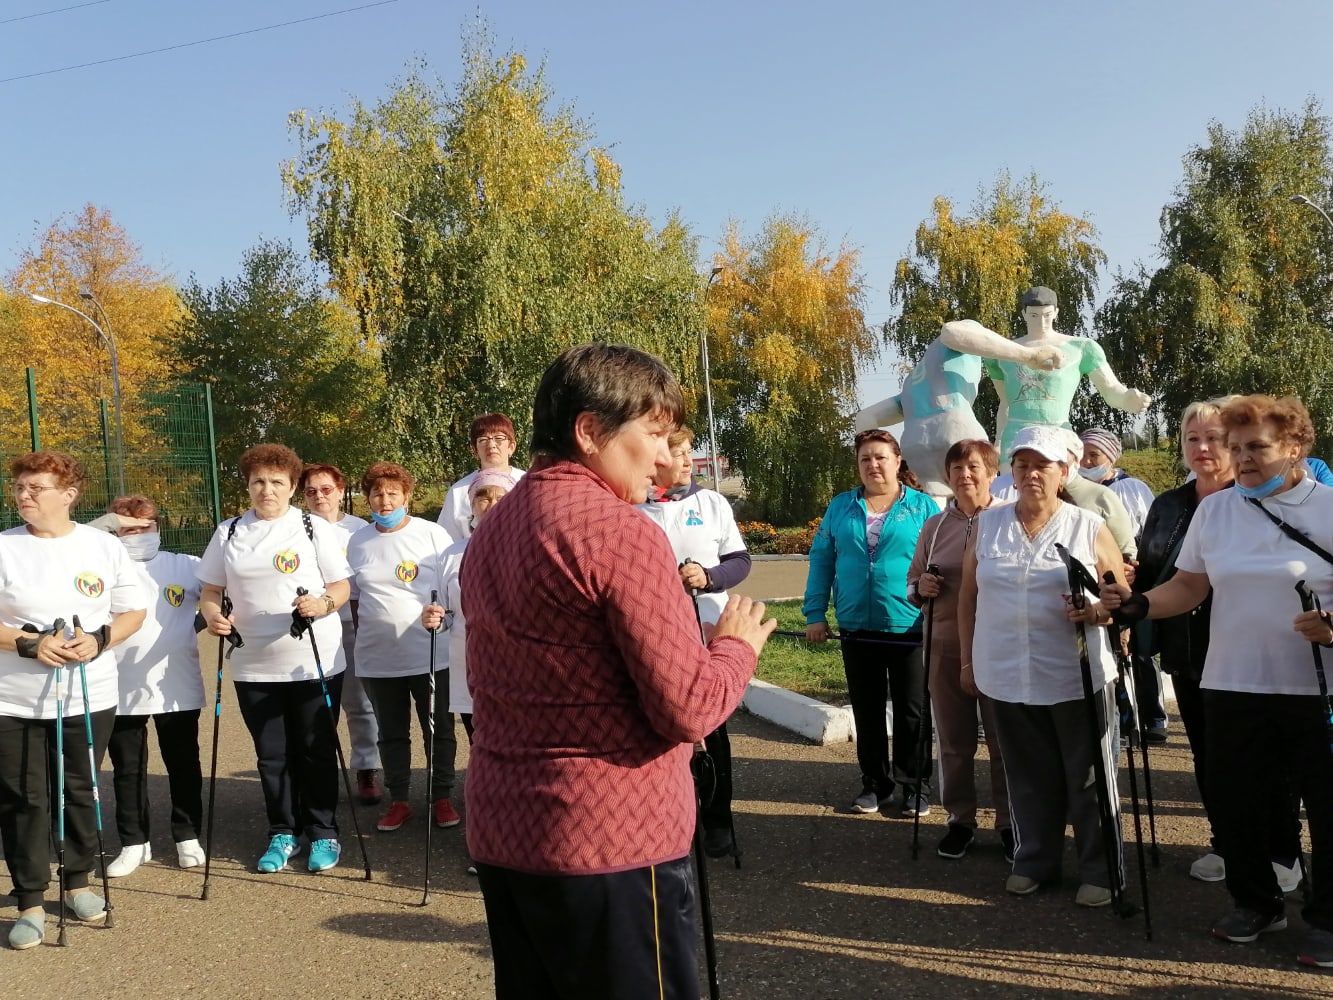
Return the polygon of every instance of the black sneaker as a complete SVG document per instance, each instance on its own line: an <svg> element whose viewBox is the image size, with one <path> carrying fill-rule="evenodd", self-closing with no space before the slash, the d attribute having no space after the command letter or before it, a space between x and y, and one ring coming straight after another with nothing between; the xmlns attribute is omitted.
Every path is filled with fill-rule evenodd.
<svg viewBox="0 0 1333 1000"><path fill-rule="evenodd" d="M1255 941L1261 934L1284 930L1288 924L1284 914L1266 915L1244 908L1237 908L1216 922L1212 928L1212 934L1219 939L1237 943L1247 943Z"/></svg>
<svg viewBox="0 0 1333 1000"><path fill-rule="evenodd" d="M937 854L941 857L949 859L960 859L965 856L974 839L974 831L969 827L951 822L946 833L937 846Z"/></svg>
<svg viewBox="0 0 1333 1000"><path fill-rule="evenodd" d="M1004 857L1006 862L1012 865L1014 861L1016 848L1015 839L1012 829L1002 829L1000 833Z"/></svg>
<svg viewBox="0 0 1333 1000"><path fill-rule="evenodd" d="M704 851L707 856L714 859L720 859L733 853L734 841L729 827L722 827L718 828L705 828L703 840Z"/></svg>

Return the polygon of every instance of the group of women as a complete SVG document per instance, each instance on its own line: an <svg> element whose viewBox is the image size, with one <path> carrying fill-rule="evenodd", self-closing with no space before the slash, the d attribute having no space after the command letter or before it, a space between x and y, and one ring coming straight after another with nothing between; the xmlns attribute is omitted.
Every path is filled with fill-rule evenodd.
<svg viewBox="0 0 1333 1000"><path fill-rule="evenodd" d="M25 455L10 468L22 526L0 534L0 833L20 912L8 938L15 949L41 944L50 871L52 732L64 736L65 905L78 921L105 921L105 903L88 885L95 854L90 759L111 747L122 849L114 876L150 857L144 771L150 717L167 767L178 862L201 862L198 716L205 699L191 618L195 604L210 634L232 641L234 697L254 743L269 829L257 870L278 872L302 849L312 872L338 864L336 721L352 665L371 708L376 756L356 756L363 794L388 796L379 829L392 832L410 819L410 715L433 733L429 823L455 825L453 712L471 738L467 840L483 891L500 997L695 995L694 899L688 854L697 819L690 744L705 742L717 758L722 795L703 823L709 854L733 852L726 727L775 623L751 600L724 596L750 569L726 501L691 482L681 387L659 360L627 347L589 345L568 349L546 370L534 402L531 470L512 469L515 433L502 415L479 417L470 436L482 468L455 486L437 525L409 514L415 480L401 465L377 462L361 477L371 521L359 525L341 512L342 472L306 465L283 445L257 445L240 459L251 508L219 525L201 561L160 551L152 501L128 496L112 505L117 538L71 519L84 473L72 459L50 452ZM1314 430L1300 402L1255 395L1193 405L1182 417L1182 454L1195 479L1153 501L1142 522L1142 557L1130 587L1124 547L1101 517L1069 501L1082 450L1058 429L1027 428L1001 457L987 441L960 441L946 457L953 498L944 510L910 485L894 438L873 430L855 440L860 487L834 498L814 539L805 607L808 639L827 642L833 601L858 731L859 812L930 810L930 727L940 734L940 794L949 822L937 853L962 859L975 839L977 719L983 720L1009 893L1025 896L1059 879L1065 824L1074 825L1081 906L1105 906L1113 895L1091 773L1098 755L1115 775L1112 622L1134 626L1141 656L1159 655L1175 682L1214 840L1195 877L1224 877L1235 906L1211 930L1239 942L1285 927L1283 876L1300 870L1297 808L1304 802L1314 850L1300 961L1333 967L1333 890L1325 856L1333 829L1333 765L1327 697L1310 662L1310 644L1333 646L1329 614L1300 608L1296 584L1333 595L1333 489L1315 483L1306 464ZM1071 601L1062 548L1104 583L1084 608ZM1090 740L1074 629L1085 627L1097 736ZM449 675L431 689L430 629L451 631L439 664ZM1016 499L1002 504L991 493L1001 460L1011 466ZM61 673L87 681L55 697ZM1089 478L1112 478L1094 455ZM884 709L895 704L891 743Z"/></svg>
<svg viewBox="0 0 1333 1000"><path fill-rule="evenodd" d="M1241 943L1286 926L1283 897L1302 881L1299 808L1304 802L1313 849L1299 961L1333 968L1333 882L1326 867L1333 805L1333 725L1324 678L1311 662L1310 645L1333 645L1330 613L1304 609L1296 585L1333 598L1333 490L1315 481L1319 465L1307 461L1315 432L1301 402L1258 395L1197 402L1181 415L1181 449L1191 481L1154 499L1114 466L1120 445L1099 429L1078 438L1054 428L1026 428L1003 457L986 441L960 441L945 458L952 497L943 511L924 518L919 496L900 480L901 457L892 437L867 431L855 441L862 486L833 499L816 535L804 608L812 642L828 638L826 608L833 593L857 735L863 789L851 806L861 812L882 811L900 784L905 816L924 811L923 704L921 608L930 609L929 701L940 749L940 795L949 823L936 851L944 858L963 858L975 839L977 800L974 765L980 716L989 750L992 802L1007 863L1006 891L1023 896L1059 881L1065 827L1072 824L1077 850L1080 906L1107 906L1121 866L1108 852L1093 774L1101 756L1116 809L1115 654L1103 625L1131 627L1135 655L1171 674L1212 836L1210 850L1190 867L1197 880L1226 882L1234 906L1210 928L1217 938ZM1118 492L1139 529L1137 561L1103 518L1071 495L1090 481ZM1104 584L1080 607L1073 600L1062 548ZM1001 459L1011 463L1014 501L997 501L991 490ZM1085 628L1093 697L1085 698L1075 631ZM891 691L895 732L890 753L883 719ZM1088 728L1089 708L1097 721L1095 743Z"/></svg>

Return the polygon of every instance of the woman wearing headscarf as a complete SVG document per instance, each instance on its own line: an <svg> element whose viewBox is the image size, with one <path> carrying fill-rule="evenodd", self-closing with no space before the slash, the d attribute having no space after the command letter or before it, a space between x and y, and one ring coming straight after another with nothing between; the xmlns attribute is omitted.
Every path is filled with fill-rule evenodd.
<svg viewBox="0 0 1333 1000"><path fill-rule="evenodd" d="M25 454L9 464L20 525L0 533L0 836L19 914L7 937L12 948L23 951L43 943L45 922L44 897L51 878L54 776L57 771L55 726L62 726L65 804L64 903L76 919L98 925L106 920L105 901L88 886L98 847L84 712L89 713L99 767L111 734L118 697L116 658L107 651L131 638L144 622L146 598L139 575L122 544L104 532L75 522L70 518L86 477L80 464L68 455L46 451ZM65 673L59 703L55 686L55 669ZM84 664L88 693L85 703L78 666ZM72 629L75 614L82 628Z"/></svg>
<svg viewBox="0 0 1333 1000"><path fill-rule="evenodd" d="M268 822L268 844L256 863L257 872L269 874L283 870L300 846L299 836L308 843L307 869L315 873L335 867L342 855L336 819L339 777L336 750L336 724L345 664L338 610L348 601L350 572L342 539L328 522L290 506L304 465L294 451L280 444L260 444L245 451L238 464L253 506L242 515L219 524L196 573L202 585L200 610L212 635L239 633L245 643L231 651L230 668L240 712L254 743ZM313 648L317 643L332 709L327 707ZM229 615L221 609L224 591L234 607Z"/></svg>
<svg viewBox="0 0 1333 1000"><path fill-rule="evenodd" d="M681 420L683 400L679 384L660 360L629 347L591 344L567 349L548 367L537 389L533 414L535 466L479 525L463 562L460 585L467 626L467 668L474 704L474 736L466 790L469 851L479 870L494 960L498 998L694 997L699 993L690 848L696 817L690 748L725 720L738 704L774 622L746 598L733 598L705 647L666 536L638 511L657 470L670 464L666 438Z"/></svg>

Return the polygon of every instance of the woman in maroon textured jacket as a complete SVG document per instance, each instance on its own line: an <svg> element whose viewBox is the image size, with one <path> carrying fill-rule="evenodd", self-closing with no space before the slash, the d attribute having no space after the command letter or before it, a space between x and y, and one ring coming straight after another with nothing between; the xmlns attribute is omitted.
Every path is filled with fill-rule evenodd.
<svg viewBox="0 0 1333 1000"><path fill-rule="evenodd" d="M684 403L676 380L657 358L624 346L586 345L564 351L544 374L534 401L533 468L477 528L463 562L460 585L467 624L467 665L474 702L474 737L466 790L468 845L479 870L495 964L497 998L698 997L694 904L688 853L696 817L689 748L724 721L737 705L775 621L763 621L764 605L733 597L706 646L700 645L694 613L663 531L637 511L656 471L670 462L666 436L680 423Z"/></svg>

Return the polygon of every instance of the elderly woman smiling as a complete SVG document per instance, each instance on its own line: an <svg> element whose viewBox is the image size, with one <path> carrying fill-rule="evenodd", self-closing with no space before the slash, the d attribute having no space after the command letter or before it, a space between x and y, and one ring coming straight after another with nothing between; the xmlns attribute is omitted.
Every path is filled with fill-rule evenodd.
<svg viewBox="0 0 1333 1000"><path fill-rule="evenodd" d="M1124 587L1103 588L1102 601L1123 620L1172 618L1194 609L1212 593L1209 642L1201 683L1206 731L1206 793L1234 909L1212 925L1214 937L1243 943L1286 927L1284 896L1270 858L1272 809L1255 809L1254 790L1268 787L1275 775L1291 774L1305 804L1313 848L1309 895L1302 913L1308 928L1296 954L1301 963L1333 967L1333 758L1326 710L1308 644L1333 645L1333 628L1326 613L1301 612L1294 586L1302 580L1314 592L1333 599L1333 489L1312 481L1303 462L1315 437L1310 416L1298 399L1253 395L1233 399L1220 410L1236 483L1203 499L1188 526L1172 578L1142 594L1131 596Z"/></svg>

